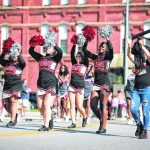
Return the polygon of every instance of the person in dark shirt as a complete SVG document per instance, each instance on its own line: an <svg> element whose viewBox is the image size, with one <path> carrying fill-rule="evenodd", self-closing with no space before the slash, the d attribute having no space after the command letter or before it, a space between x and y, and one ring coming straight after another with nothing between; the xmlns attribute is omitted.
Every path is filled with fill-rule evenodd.
<svg viewBox="0 0 150 150"><path fill-rule="evenodd" d="M8 110L7 108L7 110L11 115L11 121L5 126L8 127L12 127L16 125L17 121L17 104L18 100L21 96L21 93L23 81L22 81L21 77L23 70L25 67L25 62L22 56L21 55L21 45L18 43L13 43L9 49L11 50L11 51L7 53L3 52L0 56L0 63L4 68L4 81L5 79L3 90L3 100L8 100L9 106L10 104L10 109ZM3 43L7 43L8 38L5 42ZM5 50L5 48L2 49Z"/></svg>
<svg viewBox="0 0 150 150"><path fill-rule="evenodd" d="M87 118L84 107L83 106L83 101L85 82L84 80L86 73L87 68L89 64L88 58L82 53L84 52L77 52L76 56L75 53L76 45L73 45L72 49L71 50L71 59L72 65L71 78L69 88L68 87L70 102L70 107L72 123L68 128L74 128L76 127L75 120L75 103L77 106L77 108L83 117L82 127L85 127L87 123Z"/></svg>
<svg viewBox="0 0 150 150"><path fill-rule="evenodd" d="M131 110L133 117L136 122L137 126L137 129L135 133L135 136L139 137L140 139L144 139L148 138L147 130L148 128L150 116L149 118L149 113L150 95L150 48L146 46L143 45L143 41L142 38L139 37L137 41L134 44L132 48L132 40L128 38L127 40L128 42L128 57L130 60L135 66L135 81L134 88L132 96L131 106ZM143 120L143 125L140 117L140 115L138 111L140 106L140 102L142 104Z"/></svg>
<svg viewBox="0 0 150 150"><path fill-rule="evenodd" d="M57 91L58 83L57 79L55 75L55 70L58 64L61 60L62 56L62 50L57 46L51 44L53 43L48 43L48 42L43 45L43 46L46 52L46 55L44 56L41 54L34 51L35 46L34 48L33 43L31 46L29 50L30 55L39 63L39 75L37 83L38 88L37 95L37 105L43 117L44 125L38 130L41 131L47 131L51 128L49 123L51 122L50 120L51 116L50 112L50 100L51 100L53 95L56 95ZM51 32L49 33L46 34L52 35ZM50 40L46 40L51 42L51 38Z"/></svg>
<svg viewBox="0 0 150 150"><path fill-rule="evenodd" d="M87 56L94 61L94 84L91 99L91 108L94 113L98 118L100 121L100 125L99 129L96 133L100 134L102 133L106 133L106 128L107 116L108 110L107 112L107 107L108 99L110 91L110 82L108 76L110 64L113 58L113 48L111 43L108 37L106 38L106 42L102 42L99 46L98 53L97 55L92 53L86 49L88 42L85 42L83 49L84 52L86 56ZM101 111L98 109L98 102L100 99L101 107ZM103 113L102 114L102 116L101 116L101 112Z"/></svg>

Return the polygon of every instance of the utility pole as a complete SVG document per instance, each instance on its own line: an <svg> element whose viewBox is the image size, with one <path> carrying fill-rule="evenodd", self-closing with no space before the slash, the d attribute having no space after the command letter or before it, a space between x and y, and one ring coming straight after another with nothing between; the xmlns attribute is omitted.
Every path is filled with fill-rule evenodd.
<svg viewBox="0 0 150 150"><path fill-rule="evenodd" d="M129 35L129 4L130 0L126 0L126 8L125 13L126 11L125 15L126 13L125 20L125 44L124 59L124 85L126 85L127 81L128 68L128 64L127 49L128 45L127 44L126 37L130 36Z"/></svg>

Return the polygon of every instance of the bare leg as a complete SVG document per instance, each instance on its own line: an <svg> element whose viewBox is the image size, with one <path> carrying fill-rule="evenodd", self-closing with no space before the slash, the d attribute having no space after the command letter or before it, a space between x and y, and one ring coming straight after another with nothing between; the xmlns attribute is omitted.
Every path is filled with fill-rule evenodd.
<svg viewBox="0 0 150 150"><path fill-rule="evenodd" d="M75 93L69 92L70 106L70 111L72 122L73 123L75 123Z"/></svg>
<svg viewBox="0 0 150 150"><path fill-rule="evenodd" d="M10 103L11 117L11 121L14 122L16 117L17 109L17 100L19 100L15 97L11 97L10 99Z"/></svg>
<svg viewBox="0 0 150 150"><path fill-rule="evenodd" d="M57 115L59 119L61 116L61 107L60 109L61 105L61 101L60 97L57 97Z"/></svg>
<svg viewBox="0 0 150 150"><path fill-rule="evenodd" d="M107 117L108 111L107 110L107 106L109 94L109 92L105 91L101 91L101 95L99 96L101 96L102 106L102 128L106 129Z"/></svg>
<svg viewBox="0 0 150 150"><path fill-rule="evenodd" d="M79 93L77 93L76 96L76 100L77 108L83 117L84 118L86 118L87 117L85 111L84 107L83 106L83 95L82 95Z"/></svg>
<svg viewBox="0 0 150 150"><path fill-rule="evenodd" d="M99 109L98 108L99 94L95 91L93 91L92 94L90 104L91 108L93 112L100 121L101 119L101 113Z"/></svg>
<svg viewBox="0 0 150 150"><path fill-rule="evenodd" d="M50 111L51 113L50 109L49 105L50 107L50 104L51 94L46 94L44 97L42 106L43 108L42 107L43 111L43 115L45 119L44 120L44 126L49 127L49 123L51 116Z"/></svg>

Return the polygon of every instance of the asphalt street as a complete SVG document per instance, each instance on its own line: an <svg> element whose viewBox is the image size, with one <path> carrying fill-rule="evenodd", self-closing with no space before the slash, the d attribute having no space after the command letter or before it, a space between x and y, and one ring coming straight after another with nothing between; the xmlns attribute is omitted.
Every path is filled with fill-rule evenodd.
<svg viewBox="0 0 150 150"><path fill-rule="evenodd" d="M81 125L82 121L80 120L77 121L77 128L73 129L67 129L68 125L70 125L71 121L67 122L63 121L59 123L55 123L54 129L47 132L41 132L37 131L40 127L42 125L42 121L39 113L30 114L27 118L21 118L16 127L12 128L6 128L5 126L9 119L10 118L6 118L3 122L0 123L0 150L42 150L40 149L47 150L129 150L150 150L150 139L139 139L134 136L135 131L136 127L135 125L127 125L126 120L119 120L121 119L113 120L109 120L107 127L107 134L99 135L95 133L99 126L98 120L96 118L92 118L87 126L83 128ZM32 121L26 121L26 119L32 119ZM148 133L150 137L150 129Z"/></svg>

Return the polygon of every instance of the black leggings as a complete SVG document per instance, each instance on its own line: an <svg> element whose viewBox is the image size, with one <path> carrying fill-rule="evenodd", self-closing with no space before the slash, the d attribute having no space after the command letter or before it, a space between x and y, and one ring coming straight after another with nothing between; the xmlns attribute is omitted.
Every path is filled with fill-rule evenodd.
<svg viewBox="0 0 150 150"><path fill-rule="evenodd" d="M100 95L98 92L99 96L92 97L90 103L91 108L96 117L100 120L101 120L101 109L102 105L100 99ZM98 104L100 101L100 108L98 108Z"/></svg>
<svg viewBox="0 0 150 150"><path fill-rule="evenodd" d="M100 121L101 119L101 112L103 109L103 102L102 104L104 97L104 92L102 91L96 91L98 94L98 96L92 97L90 103L91 108L93 112ZM100 106L98 109L98 102L100 102ZM107 92L109 92L108 90Z"/></svg>

